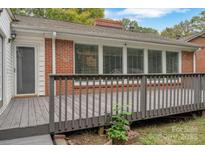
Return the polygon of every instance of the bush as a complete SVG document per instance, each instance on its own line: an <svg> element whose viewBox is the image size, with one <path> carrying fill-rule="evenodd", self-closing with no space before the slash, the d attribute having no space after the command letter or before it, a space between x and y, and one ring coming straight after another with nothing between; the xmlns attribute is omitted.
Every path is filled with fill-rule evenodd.
<svg viewBox="0 0 205 154"><path fill-rule="evenodd" d="M127 132L130 124L128 120L125 118L129 115L130 115L132 114L127 112L123 112L112 116L112 120L111 124L112 124L111 128L108 129L108 137L114 141L120 141L124 142L128 140L128 136Z"/></svg>

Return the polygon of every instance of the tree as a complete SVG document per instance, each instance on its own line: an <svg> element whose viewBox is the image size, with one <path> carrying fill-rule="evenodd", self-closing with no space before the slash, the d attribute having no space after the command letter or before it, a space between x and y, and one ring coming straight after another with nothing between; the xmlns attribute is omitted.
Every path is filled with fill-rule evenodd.
<svg viewBox="0 0 205 154"><path fill-rule="evenodd" d="M158 34L158 31L152 28L148 27L142 27L138 25L137 21L128 19L129 18L126 18L122 19L123 26L125 30L137 32L151 33L155 33Z"/></svg>
<svg viewBox="0 0 205 154"><path fill-rule="evenodd" d="M197 32L200 32L205 30L205 11L201 12L198 16L191 17L193 18L191 20L187 20L183 21L178 24L177 24L170 28L167 28L161 32L161 36L172 38L178 38L187 36Z"/></svg>
<svg viewBox="0 0 205 154"><path fill-rule="evenodd" d="M88 25L93 24L96 18L103 18L104 16L104 9L94 8L46 8L31 8L27 9L23 8L19 8L17 9L12 9L12 11L14 14L30 16L43 17L45 18L58 20L74 22L79 23L90 24Z"/></svg>

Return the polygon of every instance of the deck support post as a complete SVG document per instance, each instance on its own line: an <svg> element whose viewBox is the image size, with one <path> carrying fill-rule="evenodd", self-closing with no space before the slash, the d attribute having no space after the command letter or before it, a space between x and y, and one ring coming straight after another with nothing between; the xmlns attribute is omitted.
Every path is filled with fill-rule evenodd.
<svg viewBox="0 0 205 154"><path fill-rule="evenodd" d="M140 109L141 107L142 118L145 118L146 110L146 90L147 78L144 74L144 76L142 76L141 85L141 97L140 95L141 99L141 104Z"/></svg>
<svg viewBox="0 0 205 154"><path fill-rule="evenodd" d="M104 127L99 127L98 130L98 134L99 136L103 136L104 134Z"/></svg>
<svg viewBox="0 0 205 154"><path fill-rule="evenodd" d="M49 80L50 84L48 85L50 85L49 90L49 129L50 133L53 133L55 131L54 120L54 77L52 76L50 76Z"/></svg>

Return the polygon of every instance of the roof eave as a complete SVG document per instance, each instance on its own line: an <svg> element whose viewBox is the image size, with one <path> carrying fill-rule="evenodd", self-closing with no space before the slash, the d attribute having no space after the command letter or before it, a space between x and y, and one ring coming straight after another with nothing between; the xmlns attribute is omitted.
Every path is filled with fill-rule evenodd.
<svg viewBox="0 0 205 154"><path fill-rule="evenodd" d="M193 49L193 51L200 48L205 48L205 46L203 46L195 44L188 43L186 44L179 44L168 42L158 41L154 41L142 39L128 39L116 37L95 35L83 33L74 33L70 32L65 29L55 29L51 30L39 27L40 28L34 28L26 26L14 25L13 23L12 27L15 29L19 29L23 30L27 31L25 30L38 31L44 33L51 33L55 31L55 32L60 33L65 33L75 35L80 35L92 37L101 37L105 38L118 39L122 40L122 39L126 40L142 42L153 43L160 44L171 45L185 47Z"/></svg>

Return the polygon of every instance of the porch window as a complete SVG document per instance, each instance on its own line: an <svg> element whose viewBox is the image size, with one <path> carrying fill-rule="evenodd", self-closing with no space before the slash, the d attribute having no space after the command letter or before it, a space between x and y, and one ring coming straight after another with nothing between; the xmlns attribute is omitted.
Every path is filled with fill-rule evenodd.
<svg viewBox="0 0 205 154"><path fill-rule="evenodd" d="M98 72L98 46L96 45L91 45L79 44L75 44L75 72L78 74L97 74Z"/></svg>
<svg viewBox="0 0 205 154"><path fill-rule="evenodd" d="M143 73L144 66L143 65L143 49L129 48L127 50L127 63L128 71L126 71L130 74L137 73Z"/></svg>
<svg viewBox="0 0 205 154"><path fill-rule="evenodd" d="M103 46L103 73L106 74L121 74L122 72L122 48L120 47L115 47Z"/></svg>
<svg viewBox="0 0 205 154"><path fill-rule="evenodd" d="M166 72L169 73L178 73L178 53L176 52L166 52Z"/></svg>
<svg viewBox="0 0 205 154"><path fill-rule="evenodd" d="M162 51L156 50L148 50L148 72L151 73L162 73Z"/></svg>

